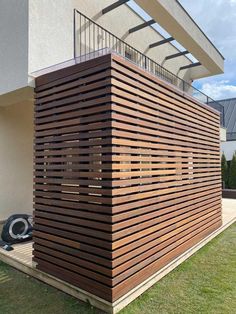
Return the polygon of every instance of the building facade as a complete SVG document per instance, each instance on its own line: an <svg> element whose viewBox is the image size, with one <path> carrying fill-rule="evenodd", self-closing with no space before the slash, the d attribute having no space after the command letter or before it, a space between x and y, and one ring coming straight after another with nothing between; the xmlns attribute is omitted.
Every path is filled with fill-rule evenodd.
<svg viewBox="0 0 236 314"><path fill-rule="evenodd" d="M8 1L1 1L0 21L1 25L1 50L0 67L1 71L0 84L0 99L1 139L0 171L3 175L0 184L1 213L0 220L6 219L13 212L32 212L32 197L33 135L33 96L34 78L33 73L56 64L60 63L86 52L85 48L92 45L86 42L82 52L79 50L85 39L79 32L79 18L74 15L74 8L146 56L189 83L196 79L207 76L222 73L224 60L219 52L177 1L136 1L141 9L146 11L153 20L151 23L143 18L130 6L129 1L120 1L116 2L111 0L96 1L90 0L84 1L76 0L42 1L36 0ZM194 66L188 54L182 54L175 46L171 37L175 39L201 63ZM165 39L153 26L152 22L157 22L171 35ZM203 102L207 102L206 95L199 95ZM184 87L191 93L198 95L189 88ZM99 46L100 34L95 45ZM21 159L21 167L17 164ZM126 54L130 53L127 49Z"/></svg>
<svg viewBox="0 0 236 314"><path fill-rule="evenodd" d="M34 259L38 269L57 277L83 290L111 307L157 273L164 266L218 228L221 223L220 119L222 125L224 118L221 105L194 88L191 84L195 79L223 73L224 58L178 1L167 0L131 1L31 0L15 1L1 1L0 19L1 27L0 38L4 45L0 62L1 74L0 105L0 219L4 220L12 213L31 213L34 206ZM167 36L162 36L159 26L165 29ZM177 48L176 41L184 48Z"/></svg>

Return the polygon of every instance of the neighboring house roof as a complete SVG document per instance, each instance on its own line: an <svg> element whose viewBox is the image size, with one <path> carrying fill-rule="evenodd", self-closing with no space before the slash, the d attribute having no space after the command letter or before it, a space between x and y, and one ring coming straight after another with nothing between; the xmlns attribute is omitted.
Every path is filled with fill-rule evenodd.
<svg viewBox="0 0 236 314"><path fill-rule="evenodd" d="M225 124L225 126L227 130L227 140L233 139L232 136L233 135L234 139L236 135L236 98L231 98L229 99L219 100L218 102L222 105L224 106ZM234 134L232 134L233 132Z"/></svg>

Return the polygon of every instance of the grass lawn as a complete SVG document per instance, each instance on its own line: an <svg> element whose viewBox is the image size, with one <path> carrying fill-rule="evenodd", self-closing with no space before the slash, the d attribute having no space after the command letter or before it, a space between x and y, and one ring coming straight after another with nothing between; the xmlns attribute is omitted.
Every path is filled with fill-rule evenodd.
<svg viewBox="0 0 236 314"><path fill-rule="evenodd" d="M236 305L236 223L235 223L201 250L160 281L121 312L122 314L181 313L191 314L195 313L220 314L235 313ZM83 314L100 313L101 312L75 299L24 274L19 272L0 262L0 314L75 314L79 313Z"/></svg>

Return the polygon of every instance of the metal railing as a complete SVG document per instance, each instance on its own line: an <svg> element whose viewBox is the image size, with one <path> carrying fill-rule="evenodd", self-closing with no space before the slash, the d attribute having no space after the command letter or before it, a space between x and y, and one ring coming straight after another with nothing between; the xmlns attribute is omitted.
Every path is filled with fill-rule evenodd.
<svg viewBox="0 0 236 314"><path fill-rule="evenodd" d="M77 10L75 8L74 13L74 59L80 58L79 59L84 61L90 59L95 55L101 55L106 54L110 51L114 52L129 60L149 72L169 83L174 85L184 92L189 94L204 103L219 111L221 115L221 125L224 126L224 107L220 104L194 87L163 67L153 60L113 34Z"/></svg>

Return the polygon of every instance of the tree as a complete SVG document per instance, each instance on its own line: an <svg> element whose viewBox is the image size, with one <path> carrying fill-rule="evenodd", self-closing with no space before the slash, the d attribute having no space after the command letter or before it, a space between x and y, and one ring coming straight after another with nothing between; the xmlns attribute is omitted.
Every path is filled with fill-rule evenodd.
<svg viewBox="0 0 236 314"><path fill-rule="evenodd" d="M229 171L227 161L225 156L223 152L221 159L221 172L222 176L223 188L227 188L228 186L228 179Z"/></svg>
<svg viewBox="0 0 236 314"><path fill-rule="evenodd" d="M231 189L236 189L236 151L233 155L233 157L230 163L229 176L228 184Z"/></svg>

